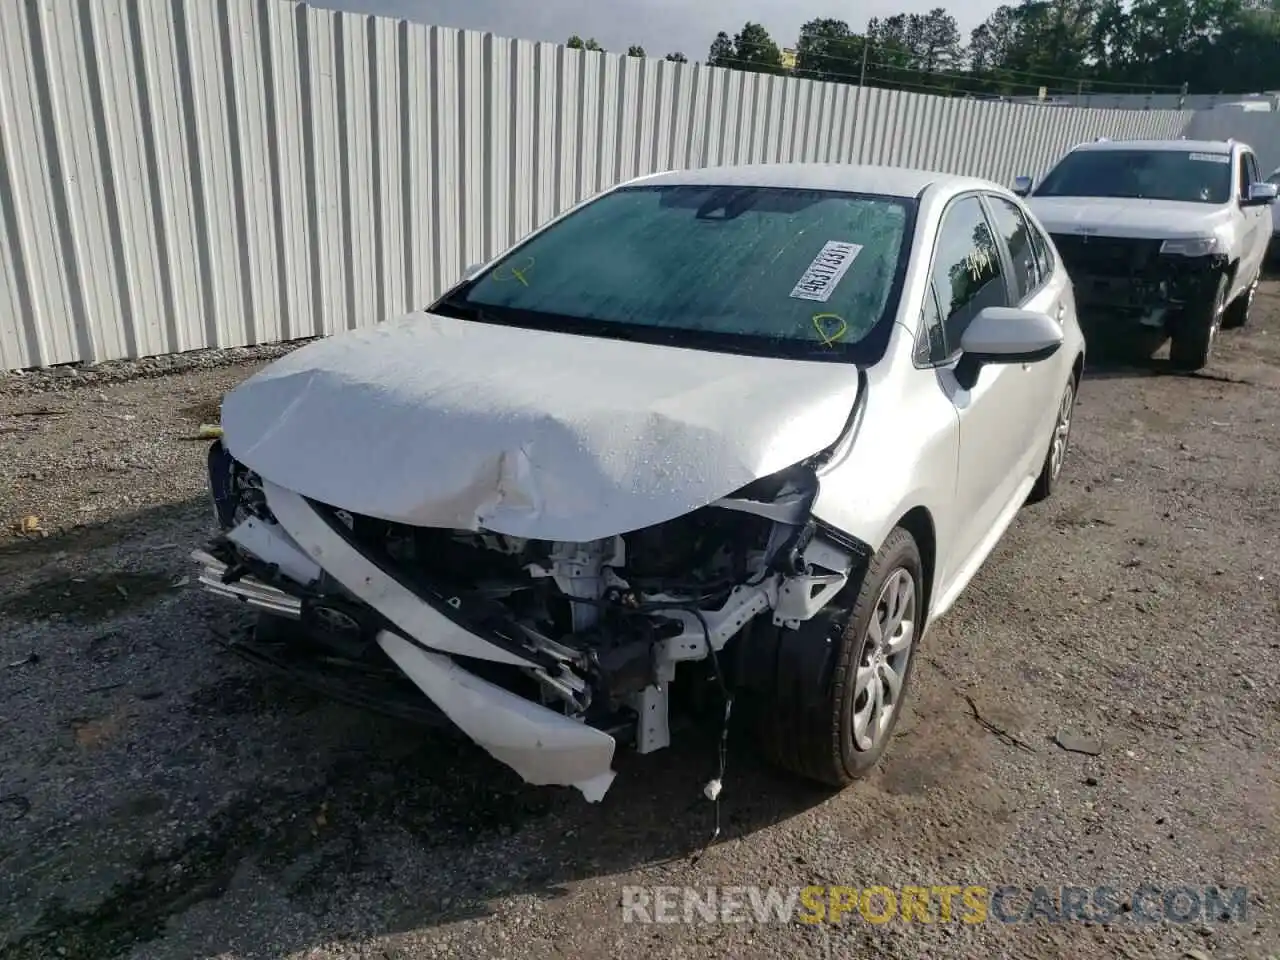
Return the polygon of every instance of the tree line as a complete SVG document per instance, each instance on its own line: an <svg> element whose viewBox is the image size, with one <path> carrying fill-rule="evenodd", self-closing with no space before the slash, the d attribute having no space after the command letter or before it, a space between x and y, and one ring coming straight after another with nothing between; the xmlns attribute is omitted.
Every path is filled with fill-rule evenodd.
<svg viewBox="0 0 1280 960"><path fill-rule="evenodd" d="M599 52L607 52L593 37L584 41L581 37L575 34L568 39L566 46L572 49L578 49ZM645 58L647 55L643 46L637 45L632 45L628 48L627 55L632 57ZM665 54L665 60L680 63L687 63L688 59L682 51Z"/></svg>
<svg viewBox="0 0 1280 960"><path fill-rule="evenodd" d="M733 35L722 30L709 47L707 64L766 73L787 73L813 79L954 94L1007 95L1082 93L1154 92L1223 93L1280 89L1280 0L1023 0L1001 6L963 39L955 18L940 6L926 13L872 18L861 34L841 19L816 18L803 25L791 60L761 24L749 22ZM572 37L569 46L600 50L596 41ZM671 53L665 59L686 63L684 53ZM628 55L645 57L642 47L632 46Z"/></svg>

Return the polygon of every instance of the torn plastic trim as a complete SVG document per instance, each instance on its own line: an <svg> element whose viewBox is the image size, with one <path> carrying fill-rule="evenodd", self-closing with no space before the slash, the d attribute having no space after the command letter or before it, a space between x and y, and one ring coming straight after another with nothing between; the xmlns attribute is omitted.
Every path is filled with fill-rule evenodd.
<svg viewBox="0 0 1280 960"><path fill-rule="evenodd" d="M324 568L325 572L359 600L364 602L416 643L435 651L530 668L538 667L540 658L533 650L523 649L518 653L504 645L496 644L455 617L448 616L442 607L429 603L395 577L380 567L341 533L346 529L341 522L327 518L302 496L264 481L268 502L279 523L305 553Z"/></svg>
<svg viewBox="0 0 1280 960"><path fill-rule="evenodd" d="M528 629L507 615L501 605L473 596L467 591L451 590L448 595L423 581L406 582L403 570L397 568L392 560L369 545L359 542L350 528L339 519L338 510L295 494L315 516L347 547L405 593L450 623L453 627L466 633L493 650L494 654L454 651L463 655L555 671L561 667L562 659L521 641L516 637L528 637ZM351 590L393 622L402 631L415 632L393 618L364 596ZM429 649L445 649L437 643L421 637L422 643Z"/></svg>
<svg viewBox="0 0 1280 960"><path fill-rule="evenodd" d="M309 557L276 525L270 525L252 515L225 534L227 540L301 586L306 587L316 582L322 575L322 569L313 559Z"/></svg>
<svg viewBox="0 0 1280 960"><path fill-rule="evenodd" d="M380 632L376 642L399 667L469 738L532 785L565 785L577 788L588 802L600 802L616 777L612 765L617 741L609 734L559 714L472 674L443 654L427 652L394 633Z"/></svg>
<svg viewBox="0 0 1280 960"><path fill-rule="evenodd" d="M815 524L809 528L815 532L799 556L797 565L800 569L797 573L783 580L779 588L777 600L773 607L775 625L794 629L802 622L813 618L835 599L850 581L857 567L860 555L817 533Z"/></svg>
<svg viewBox="0 0 1280 960"><path fill-rule="evenodd" d="M790 525L803 524L817 498L819 482L816 473L807 462L801 462L750 483L727 497L710 503L710 507L749 513L779 523Z"/></svg>

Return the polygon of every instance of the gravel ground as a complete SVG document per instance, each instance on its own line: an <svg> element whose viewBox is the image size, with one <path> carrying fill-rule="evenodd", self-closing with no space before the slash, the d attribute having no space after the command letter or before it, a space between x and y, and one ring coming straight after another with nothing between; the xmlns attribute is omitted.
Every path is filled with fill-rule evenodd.
<svg viewBox="0 0 1280 960"><path fill-rule="evenodd" d="M1047 504L1027 508L951 614L931 631L901 736L880 773L834 796L766 770L743 736L731 743L720 839L708 848L713 812L699 790L714 768L714 731L692 733L666 753L623 759L620 777L602 805L588 806L573 791L529 788L470 745L318 700L244 667L215 643L241 615L191 590L187 554L209 531L197 426L214 418L218 397L267 356L254 351L0 379L0 895L0 958L65 958L559 956L870 956L1264 958L1280 953L1280 776L1280 283L1263 288L1251 327L1226 333L1213 369L1198 377L1171 376L1158 359L1128 366L1094 355L1082 392L1064 484ZM620 906L623 885L920 885L1111 886L1125 894L1141 885L1250 887L1244 921L1069 923L776 923L624 925ZM1054 737L1093 739L1097 757L1061 749Z"/></svg>

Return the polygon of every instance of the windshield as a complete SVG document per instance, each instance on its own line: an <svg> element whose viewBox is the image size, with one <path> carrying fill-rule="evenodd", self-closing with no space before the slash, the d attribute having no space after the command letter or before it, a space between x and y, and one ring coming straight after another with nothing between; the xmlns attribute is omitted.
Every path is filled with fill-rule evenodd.
<svg viewBox="0 0 1280 960"><path fill-rule="evenodd" d="M1078 150L1067 155L1046 177L1033 194L1037 197L1106 197L1167 200L1219 204L1229 202L1232 181L1230 155L1171 150Z"/></svg>
<svg viewBox="0 0 1280 960"><path fill-rule="evenodd" d="M609 192L536 235L432 309L470 319L699 348L792 357L874 362L883 351L896 307L913 224L914 202L906 199L788 188L636 185Z"/></svg>

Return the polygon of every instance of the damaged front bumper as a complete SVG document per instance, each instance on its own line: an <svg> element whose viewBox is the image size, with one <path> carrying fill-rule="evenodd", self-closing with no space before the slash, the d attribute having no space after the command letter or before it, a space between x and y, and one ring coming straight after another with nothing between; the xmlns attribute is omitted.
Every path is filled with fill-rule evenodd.
<svg viewBox="0 0 1280 960"><path fill-rule="evenodd" d="M1187 256L1161 253L1163 241L1156 239L1137 239L1088 235L1053 234L1053 239L1073 284L1077 305L1083 311L1119 319L1152 328L1171 330L1186 313L1200 310L1212 304L1218 280L1229 264L1223 255Z"/></svg>
<svg viewBox="0 0 1280 960"><path fill-rule="evenodd" d="M313 502L253 475L215 442L210 452L210 477L220 533L207 549L195 553L204 590L296 624L330 663L343 662L368 673L395 667L450 723L530 783L575 786L589 802L601 799L614 779L614 751L623 742L645 754L669 745L668 695L680 664L710 658L720 677L719 653L751 623L772 610L772 624L787 629L810 619L842 591L860 552L819 535L808 511L816 490L803 469L762 483L669 524L589 543L534 542L494 534L400 527Z"/></svg>

